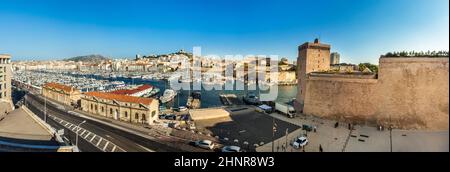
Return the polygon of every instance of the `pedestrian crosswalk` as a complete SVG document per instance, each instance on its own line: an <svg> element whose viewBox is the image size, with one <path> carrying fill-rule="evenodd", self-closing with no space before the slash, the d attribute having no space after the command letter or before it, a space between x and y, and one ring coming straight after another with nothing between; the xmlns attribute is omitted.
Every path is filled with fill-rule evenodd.
<svg viewBox="0 0 450 172"><path fill-rule="evenodd" d="M85 140L96 147L100 150L104 152L126 152L126 151L108 140L89 131L81 127L78 127L74 124L68 122L64 120L52 115L47 116L73 132L78 134L80 138Z"/></svg>

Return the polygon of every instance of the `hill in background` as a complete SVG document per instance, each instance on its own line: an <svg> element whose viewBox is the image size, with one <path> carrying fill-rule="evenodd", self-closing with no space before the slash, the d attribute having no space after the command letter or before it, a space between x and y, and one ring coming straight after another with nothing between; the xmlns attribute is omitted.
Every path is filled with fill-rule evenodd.
<svg viewBox="0 0 450 172"><path fill-rule="evenodd" d="M81 62L79 61L84 62L100 62L106 60L110 60L110 58L105 57L101 55L87 55L85 56L80 56L68 58L67 58L62 61L70 61Z"/></svg>

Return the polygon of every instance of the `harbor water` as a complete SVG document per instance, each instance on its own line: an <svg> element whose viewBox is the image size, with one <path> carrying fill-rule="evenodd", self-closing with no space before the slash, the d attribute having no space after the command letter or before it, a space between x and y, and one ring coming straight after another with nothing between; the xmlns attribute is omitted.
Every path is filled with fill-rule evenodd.
<svg viewBox="0 0 450 172"><path fill-rule="evenodd" d="M258 85L256 90L247 90L246 86L244 90L205 90L202 86L202 90L179 90L177 95L173 101L169 102L168 106L176 108L180 106L186 106L187 100L191 92L201 92L201 107L204 108L217 107L222 106L219 96L222 94L234 94L240 99L246 95L250 93L257 95L266 93L266 92L258 90ZM170 84L165 80L152 80L137 78L120 77L114 78L110 78L104 77L97 75L83 75L75 74L75 76L83 77L87 77L96 79L114 81L122 81L129 85L134 85L147 84L151 85L160 89L160 92L155 96L160 97L166 89L170 88ZM291 100L296 97L297 91L297 86L293 85L294 86L278 86L278 95L275 101L287 102Z"/></svg>

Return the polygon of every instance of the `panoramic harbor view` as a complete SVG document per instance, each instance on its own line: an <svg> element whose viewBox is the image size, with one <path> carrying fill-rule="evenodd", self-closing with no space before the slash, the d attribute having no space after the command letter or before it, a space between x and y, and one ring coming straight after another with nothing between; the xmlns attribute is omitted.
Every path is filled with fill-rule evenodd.
<svg viewBox="0 0 450 172"><path fill-rule="evenodd" d="M133 1L90 2L86 1L52 1L31 3L5 0L0 7L0 22L9 24L0 26L0 152L243 152L287 152L299 154L306 152L449 152L449 2L445 0L346 1L306 2L289 1L201 2L190 3L176 0L169 2ZM321 12L315 10L318 4L322 4ZM238 13L226 12L230 10L242 10ZM178 168L177 160L169 159Z"/></svg>

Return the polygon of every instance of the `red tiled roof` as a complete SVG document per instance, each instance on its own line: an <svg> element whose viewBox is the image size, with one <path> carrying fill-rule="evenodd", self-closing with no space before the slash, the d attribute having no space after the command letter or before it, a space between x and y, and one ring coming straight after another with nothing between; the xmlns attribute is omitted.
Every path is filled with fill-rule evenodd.
<svg viewBox="0 0 450 172"><path fill-rule="evenodd" d="M129 90L126 89L122 90L118 90L110 92L111 93L115 94L128 95L134 94L154 87L150 86L152 85L143 85L135 89Z"/></svg>
<svg viewBox="0 0 450 172"><path fill-rule="evenodd" d="M148 105L152 103L153 99L149 98L144 98L129 96L117 94L101 92L86 92L88 93L83 93L88 96L95 97L103 99L114 100L121 102L138 103Z"/></svg>
<svg viewBox="0 0 450 172"><path fill-rule="evenodd" d="M50 83L46 83L43 87L49 88L53 88L63 90L65 92L70 93L71 91L75 91L76 89L74 87L61 84L52 82Z"/></svg>

